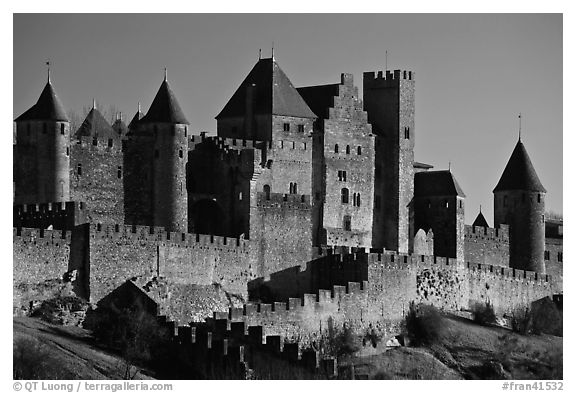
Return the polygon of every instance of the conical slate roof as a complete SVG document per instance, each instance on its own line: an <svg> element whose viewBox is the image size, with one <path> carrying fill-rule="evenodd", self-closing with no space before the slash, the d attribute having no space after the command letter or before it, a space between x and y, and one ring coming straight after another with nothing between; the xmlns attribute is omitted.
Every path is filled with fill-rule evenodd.
<svg viewBox="0 0 576 393"><path fill-rule="evenodd" d="M519 140L515 147L500 179L493 192L499 191L518 190L541 192L546 192L538 177L527 152L521 140Z"/></svg>
<svg viewBox="0 0 576 393"><path fill-rule="evenodd" d="M303 99L282 70L272 58L259 60L225 106L222 110L216 117L216 119L233 117L241 117L245 115L246 109L246 90L248 86L254 86L254 101L253 108L254 114L267 114L300 117L305 118L316 118L316 116Z"/></svg>
<svg viewBox="0 0 576 393"><path fill-rule="evenodd" d="M485 227L489 227L489 226L486 220L481 211L480 211L478 215L472 225L475 226Z"/></svg>
<svg viewBox="0 0 576 393"><path fill-rule="evenodd" d="M17 118L14 121L40 120L63 121L69 121L64 108L49 80L43 90L36 104L29 109Z"/></svg>
<svg viewBox="0 0 576 393"><path fill-rule="evenodd" d="M452 174L449 170L444 170L440 171L424 171L415 173L414 182L414 193L415 197L438 196L456 196L465 197L465 194Z"/></svg>
<svg viewBox="0 0 576 393"><path fill-rule="evenodd" d="M138 110L128 125L129 130L130 129L134 127L140 121L144 115L140 110Z"/></svg>
<svg viewBox="0 0 576 393"><path fill-rule="evenodd" d="M119 135L114 131L110 125L99 111L94 107L93 107L88 114L82 124L75 133L75 137L79 138L83 136L89 136L107 138L115 138Z"/></svg>
<svg viewBox="0 0 576 393"><path fill-rule="evenodd" d="M166 79L164 79L147 113L140 121L147 123L161 123L184 124L189 124L181 109L179 104Z"/></svg>

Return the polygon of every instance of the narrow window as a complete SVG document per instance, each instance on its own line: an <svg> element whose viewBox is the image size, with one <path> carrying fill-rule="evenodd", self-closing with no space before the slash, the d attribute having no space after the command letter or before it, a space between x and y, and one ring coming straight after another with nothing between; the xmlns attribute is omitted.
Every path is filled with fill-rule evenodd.
<svg viewBox="0 0 576 393"><path fill-rule="evenodd" d="M266 185L263 186L263 192L264 190L266 200L270 200L270 186L266 184Z"/></svg>
<svg viewBox="0 0 576 393"><path fill-rule="evenodd" d="M122 178L122 166L118 166L117 169L117 178L120 179Z"/></svg>
<svg viewBox="0 0 576 393"><path fill-rule="evenodd" d="M460 209L463 208L463 203L461 199L459 202L459 207Z"/></svg>
<svg viewBox="0 0 576 393"><path fill-rule="evenodd" d="M563 262L563 252L558 252L558 257L557 255L558 262Z"/></svg>
<svg viewBox="0 0 576 393"><path fill-rule="evenodd" d="M544 260L548 261L549 259L550 261L550 253L547 249L544 253Z"/></svg>
<svg viewBox="0 0 576 393"><path fill-rule="evenodd" d="M299 124L298 127L298 132L299 132L303 133L304 131L304 126L303 124Z"/></svg>
<svg viewBox="0 0 576 393"><path fill-rule="evenodd" d="M410 129L409 127L405 127L404 130L404 138L406 139L410 139Z"/></svg>
<svg viewBox="0 0 576 393"><path fill-rule="evenodd" d="M284 123L283 126L283 130L287 132L290 131L290 124L288 123Z"/></svg>
<svg viewBox="0 0 576 393"><path fill-rule="evenodd" d="M65 135L65 125L62 123L61 122L60 129L61 135Z"/></svg>
<svg viewBox="0 0 576 393"><path fill-rule="evenodd" d="M69 156L69 147L66 147L66 156Z"/></svg>
<svg viewBox="0 0 576 393"><path fill-rule="evenodd" d="M98 142L96 137L94 137L92 142L93 146L97 146Z"/></svg>
<svg viewBox="0 0 576 393"><path fill-rule="evenodd" d="M360 199L360 193L358 193L356 197L356 206L359 207L360 207L361 204Z"/></svg>
<svg viewBox="0 0 576 393"><path fill-rule="evenodd" d="M186 138L187 136L187 127L186 125L184 131L186 132L184 134Z"/></svg>
<svg viewBox="0 0 576 393"><path fill-rule="evenodd" d="M241 201L243 196L242 193L243 192L239 192L238 196L238 200L240 200Z"/></svg>
<svg viewBox="0 0 576 393"><path fill-rule="evenodd" d="M297 183L294 183L293 186L293 194L297 194L298 193L297 190Z"/></svg>
<svg viewBox="0 0 576 393"><path fill-rule="evenodd" d="M113 147L113 141L112 139L108 139L108 146L109 148Z"/></svg>
<svg viewBox="0 0 576 393"><path fill-rule="evenodd" d="M346 231L351 231L351 218L349 215L345 215L343 218L343 229Z"/></svg>
<svg viewBox="0 0 576 393"><path fill-rule="evenodd" d="M334 151L334 153L338 153L339 152L339 148L338 144L335 144Z"/></svg>
<svg viewBox="0 0 576 393"><path fill-rule="evenodd" d="M446 200L445 203L445 208L449 208L449 201Z"/></svg>
<svg viewBox="0 0 576 393"><path fill-rule="evenodd" d="M349 203L349 190L346 188L342 188L341 191L341 201L344 205L345 204Z"/></svg>
<svg viewBox="0 0 576 393"><path fill-rule="evenodd" d="M79 163L77 165L77 175L80 176L82 175L82 165L83 164Z"/></svg>
<svg viewBox="0 0 576 393"><path fill-rule="evenodd" d="M361 146L358 146L357 149L357 154L360 155L362 154L362 150Z"/></svg>
<svg viewBox="0 0 576 393"><path fill-rule="evenodd" d="M539 204L540 202L541 204L541 194L538 194L537 200Z"/></svg>
<svg viewBox="0 0 576 393"><path fill-rule="evenodd" d="M346 154L350 154L350 147L348 144L346 147Z"/></svg>
<svg viewBox="0 0 576 393"><path fill-rule="evenodd" d="M354 193L353 196L353 206L356 206L356 193Z"/></svg>
<svg viewBox="0 0 576 393"><path fill-rule="evenodd" d="M180 148L179 153L179 158L183 158L183 152Z"/></svg>

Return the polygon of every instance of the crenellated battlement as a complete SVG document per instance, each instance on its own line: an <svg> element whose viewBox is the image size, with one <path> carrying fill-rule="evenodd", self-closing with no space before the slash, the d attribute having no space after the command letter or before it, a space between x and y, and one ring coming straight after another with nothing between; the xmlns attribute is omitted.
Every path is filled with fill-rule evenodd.
<svg viewBox="0 0 576 393"><path fill-rule="evenodd" d="M364 82L364 86L373 87L378 87L379 85L383 85L391 83L396 83L401 80L408 80L415 81L415 72L406 70L398 70L390 71L388 70L384 73L383 71L373 72L375 71L367 72L363 73Z"/></svg>
<svg viewBox="0 0 576 393"><path fill-rule="evenodd" d="M332 377L337 376L337 363L335 358L331 357L321 358L320 353L313 349L301 349L298 342L285 342L284 337L277 335L266 334L266 328L260 324L256 325L241 321L233 322L221 313L215 313L215 318L207 323L183 325L179 325L175 322L162 315L157 317L160 326L164 328L170 340L186 347L186 351L193 357L200 359L199 365L208 369L215 366L231 368L236 371L240 377L249 369L259 370L263 365L266 370L272 360L269 356L285 361L294 366L315 374L322 374Z"/></svg>
<svg viewBox="0 0 576 393"><path fill-rule="evenodd" d="M312 141L308 138L301 140L276 140L274 144L275 149L295 151L309 151L311 155L312 147Z"/></svg>
<svg viewBox="0 0 576 393"><path fill-rule="evenodd" d="M479 238L487 240L502 241L509 241L509 226L503 224L496 228L491 228L487 227L466 225L464 233L465 238Z"/></svg>
<svg viewBox="0 0 576 393"><path fill-rule="evenodd" d="M90 223L90 233L92 238L107 239L127 239L159 243L166 243L182 247L205 248L226 248L240 252L248 252L249 244L249 240L245 239L211 235L179 232L170 232L161 227L142 226L140 225L98 224Z"/></svg>
<svg viewBox="0 0 576 393"><path fill-rule="evenodd" d="M71 239L71 231L63 230L55 230L21 227L13 227L13 242L16 243L35 243L41 241L57 245L63 243L70 243Z"/></svg>
<svg viewBox="0 0 576 393"><path fill-rule="evenodd" d="M263 192L257 192L256 197L256 206L266 208L282 208L303 210L307 210L311 208L311 199L309 195L299 194L289 194L273 193L267 194Z"/></svg>
<svg viewBox="0 0 576 393"><path fill-rule="evenodd" d="M55 229L70 229L77 225L87 222L86 212L86 206L83 202L70 201L66 202L58 202L38 204L13 205L13 227L23 227L46 228L51 226Z"/></svg>

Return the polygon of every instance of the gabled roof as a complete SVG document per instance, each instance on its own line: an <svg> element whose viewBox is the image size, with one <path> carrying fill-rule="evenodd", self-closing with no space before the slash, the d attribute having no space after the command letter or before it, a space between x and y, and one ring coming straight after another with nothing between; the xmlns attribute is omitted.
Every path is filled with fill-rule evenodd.
<svg viewBox="0 0 576 393"><path fill-rule="evenodd" d="M414 182L414 193L415 197L438 196L456 196L465 197L465 194L452 174L449 170L444 170L440 171L424 171L415 173Z"/></svg>
<svg viewBox="0 0 576 393"><path fill-rule="evenodd" d="M63 121L69 121L64 108L49 80L43 90L36 104L14 120L17 121L40 120Z"/></svg>
<svg viewBox="0 0 576 393"><path fill-rule="evenodd" d="M475 226L485 227L489 227L489 226L486 220L481 211L480 211L478 215L472 225Z"/></svg>
<svg viewBox="0 0 576 393"><path fill-rule="evenodd" d="M266 114L290 116L306 118L317 118L294 87L288 78L279 66L272 58L259 60L222 110L216 117L216 119L245 116L246 110L246 99L247 87L254 86L253 105L253 114Z"/></svg>
<svg viewBox="0 0 576 393"><path fill-rule="evenodd" d="M518 190L542 192L546 192L538 177L527 152L521 140L518 141L498 183L492 192L501 191Z"/></svg>
<svg viewBox="0 0 576 393"><path fill-rule="evenodd" d="M328 118L328 109L334 106L334 97L339 95L339 84L329 84L331 85L310 86L297 88L298 93L302 96L306 103L318 118L322 118L324 119Z"/></svg>
<svg viewBox="0 0 576 393"><path fill-rule="evenodd" d="M189 124L189 123L181 109L179 104L166 79L164 79L148 111L144 117L142 117L140 121L146 123L161 123L184 124Z"/></svg>
<svg viewBox="0 0 576 393"><path fill-rule="evenodd" d="M78 138L84 136L96 136L106 138L115 138L119 135L114 131L110 125L99 111L94 107L93 107L88 114L82 124L75 133L75 137Z"/></svg>

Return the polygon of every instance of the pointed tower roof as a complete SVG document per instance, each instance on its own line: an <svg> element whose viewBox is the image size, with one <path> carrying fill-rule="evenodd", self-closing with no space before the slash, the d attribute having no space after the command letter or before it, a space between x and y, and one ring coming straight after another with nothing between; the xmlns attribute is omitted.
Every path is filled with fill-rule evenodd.
<svg viewBox="0 0 576 393"><path fill-rule="evenodd" d="M189 124L180 107L180 106L165 77L146 115L139 120L146 123L162 123L185 124Z"/></svg>
<svg viewBox="0 0 576 393"><path fill-rule="evenodd" d="M48 80L36 104L18 117L14 121L40 120L63 121L69 121L65 110L49 80Z"/></svg>
<svg viewBox="0 0 576 393"><path fill-rule="evenodd" d="M118 136L100 112L96 108L94 104L92 108L82 124L75 133L75 137L79 138L83 136L97 136L105 138L113 138Z"/></svg>
<svg viewBox="0 0 576 393"><path fill-rule="evenodd" d="M514 190L520 190L540 192L546 192L538 177L528 154L521 140L519 139L506 166L500 180L492 192Z"/></svg>
<svg viewBox="0 0 576 393"><path fill-rule="evenodd" d="M144 116L143 111L142 113L139 106L138 111L137 111L128 125L129 130L130 129L134 127L142 118Z"/></svg>
<svg viewBox="0 0 576 393"><path fill-rule="evenodd" d="M316 118L316 116L300 95L291 82L273 58L268 58L259 60L222 110L216 117L216 119L244 116L246 108L246 92L247 86L255 85L254 100L254 114L266 114L290 116L306 118Z"/></svg>
<svg viewBox="0 0 576 393"><path fill-rule="evenodd" d="M485 227L489 227L489 226L484 216L481 211L480 211L472 225L475 226Z"/></svg>
<svg viewBox="0 0 576 393"><path fill-rule="evenodd" d="M414 193L415 197L436 196L456 196L465 197L465 195L452 173L448 170L443 170L439 171L428 171L416 172L414 176Z"/></svg>
<svg viewBox="0 0 576 393"><path fill-rule="evenodd" d="M111 127L119 136L123 136L125 135L127 131L127 127L125 123L122 118L121 113L117 117L115 121L112 125Z"/></svg>

